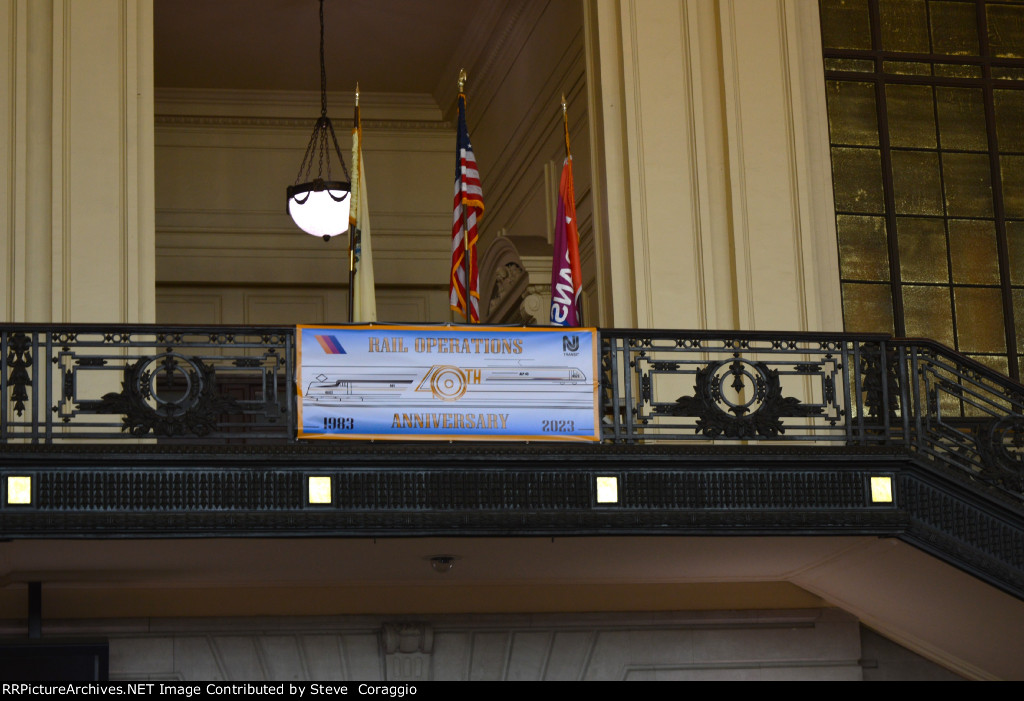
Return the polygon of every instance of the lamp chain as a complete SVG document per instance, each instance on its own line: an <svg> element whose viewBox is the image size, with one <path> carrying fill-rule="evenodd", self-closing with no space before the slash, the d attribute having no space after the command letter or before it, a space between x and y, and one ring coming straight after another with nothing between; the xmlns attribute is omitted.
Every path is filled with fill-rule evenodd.
<svg viewBox="0 0 1024 701"><path fill-rule="evenodd" d="M325 39L324 0L319 0L320 47L319 45L321 92L321 120L326 120L327 114L326 85L325 54ZM323 121L320 121L319 138L321 142L319 150L320 161L318 165L318 177L322 177L324 153L328 150L327 137L326 131L323 127ZM328 151L327 156L327 180L330 180L330 155Z"/></svg>
<svg viewBox="0 0 1024 701"><path fill-rule="evenodd" d="M320 67L321 87L322 117L326 117L327 113L326 88L327 88L325 65L324 18L324 0L320 0L319 7L320 37Z"/></svg>
<svg viewBox="0 0 1024 701"><path fill-rule="evenodd" d="M314 159L312 154L316 151L318 169L316 181L331 181L331 157L330 152L332 144L341 165L346 182L351 180L335 134L331 121L327 116L325 53L325 37L324 0L319 0L320 42L321 115L315 125L294 185L298 186L303 179L309 180ZM326 158L326 177L324 166Z"/></svg>

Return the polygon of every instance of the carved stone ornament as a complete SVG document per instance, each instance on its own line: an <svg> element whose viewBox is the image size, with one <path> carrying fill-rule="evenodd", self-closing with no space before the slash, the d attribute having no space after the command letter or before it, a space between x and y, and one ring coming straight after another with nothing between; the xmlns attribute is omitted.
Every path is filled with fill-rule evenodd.
<svg viewBox="0 0 1024 701"><path fill-rule="evenodd" d="M412 653L416 652L431 653L433 646L433 630L429 624L418 622L406 622L402 623L387 623L383 625L381 632L382 641L386 654L401 653Z"/></svg>
<svg viewBox="0 0 1024 701"><path fill-rule="evenodd" d="M511 262L497 270L488 310L490 312L497 310L504 300L505 297L516 287L516 283L525 275L525 271L519 263Z"/></svg>
<svg viewBox="0 0 1024 701"><path fill-rule="evenodd" d="M520 320L523 325L543 325L549 323L550 301L543 293L550 292L550 288L539 285L532 285L527 288L527 292L523 297L519 309Z"/></svg>
<svg viewBox="0 0 1024 701"><path fill-rule="evenodd" d="M213 431L222 414L240 410L236 401L216 393L215 368L207 366L197 357L188 358L172 351L152 357L144 357L125 367L121 393L106 393L91 409L97 413L123 414L122 432L128 432L135 436L145 436L151 432L157 436L171 437L189 434L202 437ZM159 387L158 379L162 373L166 381Z"/></svg>
<svg viewBox="0 0 1024 701"><path fill-rule="evenodd" d="M486 323L520 323L518 307L527 287L529 276L514 244L510 238L499 237L493 240L480 258L479 269L480 308L485 318L481 319Z"/></svg>
<svg viewBox="0 0 1024 701"><path fill-rule="evenodd" d="M681 397L672 405L655 407L655 413L663 415L699 417L695 431L711 438L747 439L759 436L774 437L785 432L781 418L820 415L824 412L822 406L803 404L795 397L783 397L778 371L769 369L765 363L750 361L736 357L702 367L696 372L695 395Z"/></svg>
<svg viewBox="0 0 1024 701"><path fill-rule="evenodd" d="M433 652L433 631L431 625L424 623L385 623L381 631L381 640L386 662L385 673L387 681L426 681L430 679L431 659Z"/></svg>

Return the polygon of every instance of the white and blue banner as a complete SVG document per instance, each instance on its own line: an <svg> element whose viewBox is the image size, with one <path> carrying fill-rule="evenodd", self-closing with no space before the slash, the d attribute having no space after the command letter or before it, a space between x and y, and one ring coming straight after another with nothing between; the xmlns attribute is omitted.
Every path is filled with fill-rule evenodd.
<svg viewBox="0 0 1024 701"><path fill-rule="evenodd" d="M599 440L596 330L591 328L538 329L473 326L301 326L297 327L299 358L299 438L424 440Z"/></svg>

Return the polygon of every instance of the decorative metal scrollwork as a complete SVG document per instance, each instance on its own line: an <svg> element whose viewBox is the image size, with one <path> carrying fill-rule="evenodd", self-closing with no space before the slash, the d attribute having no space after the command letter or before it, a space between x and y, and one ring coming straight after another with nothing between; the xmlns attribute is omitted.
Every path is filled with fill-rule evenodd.
<svg viewBox="0 0 1024 701"><path fill-rule="evenodd" d="M641 378L641 397L642 401L647 402L651 401L652 395L652 389L651 378L649 374L644 374Z"/></svg>
<svg viewBox="0 0 1024 701"><path fill-rule="evenodd" d="M781 418L819 415L823 414L823 406L803 404L796 397L783 397L779 372L771 369L763 362L750 361L737 357L732 360L725 360L702 367L696 372L695 395L681 397L673 404L656 408L655 412L663 415L699 417L695 431L711 438L747 439L759 436L774 437L785 432Z"/></svg>
<svg viewBox="0 0 1024 701"><path fill-rule="evenodd" d="M11 387L11 400L18 416L22 416L25 409L25 403L28 399L27 387L33 383L28 369L32 367L31 346L31 339L23 333L18 332L10 335L8 341L8 349L7 364L10 369L8 380Z"/></svg>
<svg viewBox="0 0 1024 701"><path fill-rule="evenodd" d="M125 367L121 393L106 393L99 402L89 404L88 409L96 413L123 414L122 431L137 436L153 435L170 437L188 434L203 436L213 432L221 414L240 410L236 401L216 393L215 368L206 365L197 357L187 357L171 352L151 357L144 357ZM165 378L164 387L158 387L158 378L161 374Z"/></svg>
<svg viewBox="0 0 1024 701"><path fill-rule="evenodd" d="M883 373L882 350L878 343L866 343L861 346L862 356L860 371L863 377L864 404L870 417L874 419L880 419L885 411L884 404L885 395L888 394L888 414L890 421L896 418L900 394L897 360L894 355L887 353L884 362L885 369Z"/></svg>
<svg viewBox="0 0 1024 701"><path fill-rule="evenodd" d="M680 368L680 362L662 361L655 361L651 363L651 369L658 372L677 372Z"/></svg>
<svg viewBox="0 0 1024 701"><path fill-rule="evenodd" d="M823 381L823 402L827 405L833 405L836 401L836 396L835 383L832 377L826 376ZM831 421L832 425L835 425L836 421Z"/></svg>
<svg viewBox="0 0 1024 701"><path fill-rule="evenodd" d="M1024 416L1017 414L1011 414L990 422L986 428L979 432L977 443L985 468L981 477L1019 492L1024 490Z"/></svg>

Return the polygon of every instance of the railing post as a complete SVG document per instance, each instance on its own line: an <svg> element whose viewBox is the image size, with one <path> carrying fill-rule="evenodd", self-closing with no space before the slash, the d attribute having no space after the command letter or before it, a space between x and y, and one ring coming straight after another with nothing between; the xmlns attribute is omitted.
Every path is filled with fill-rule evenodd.
<svg viewBox="0 0 1024 701"><path fill-rule="evenodd" d="M913 414L910 393L910 385L907 373L909 359L906 352L906 345L893 343L894 351L897 355L900 398L901 419L903 435L901 440L905 446L910 446L910 421Z"/></svg>
<svg viewBox="0 0 1024 701"><path fill-rule="evenodd" d="M636 368L631 344L628 339L622 339L623 357L622 367L623 381L623 397L624 409L623 413L627 443L636 441L633 411L633 378Z"/></svg>
<svg viewBox="0 0 1024 701"><path fill-rule="evenodd" d="M298 367L298 354L296 346L296 335L294 330L286 336L285 360L286 364L286 405L289 409L288 441L293 443L297 441L298 431L298 394L296 390Z"/></svg>
<svg viewBox="0 0 1024 701"><path fill-rule="evenodd" d="M602 360L601 383L607 386L602 387L602 393L601 397L603 404L608 397L607 405L610 410L611 432L611 439L615 442L622 441L621 412L619 389L619 374L618 370L619 362L618 353L620 339L613 335L609 338L601 335Z"/></svg>
<svg viewBox="0 0 1024 701"><path fill-rule="evenodd" d="M908 439L908 445L914 445L920 442L923 434L923 416L927 408L928 401L926 397L923 408L920 400L921 396L918 348L910 344L908 351L909 371L911 378L912 396L908 399L911 403L906 411L910 411L914 418L914 435L912 440Z"/></svg>
<svg viewBox="0 0 1024 701"><path fill-rule="evenodd" d="M9 421L8 412L9 408L8 381L8 340L9 332L5 331L0 331L0 361L2 361L3 366L0 372L0 441L5 442L9 441Z"/></svg>
<svg viewBox="0 0 1024 701"><path fill-rule="evenodd" d="M33 341L33 366L35 381L33 385L34 390L33 413L33 442L38 443L39 426L41 420L45 426L44 443L48 444L52 443L52 423L49 419L49 414L53 405L52 390L53 386L52 377L52 370L50 366L52 353L52 331L47 331L32 333ZM46 383L46 405L42 408L45 413L41 418L39 412L40 408L38 399L39 393L39 385L42 381ZM45 336L45 355L40 358L39 349L39 338L40 332Z"/></svg>
<svg viewBox="0 0 1024 701"><path fill-rule="evenodd" d="M886 443L891 439L890 418L893 414L893 408L891 404L892 399L889 390L889 362L887 341L882 340L879 344L879 379L881 386L882 397L881 408L883 416L882 420L883 434Z"/></svg>
<svg viewBox="0 0 1024 701"><path fill-rule="evenodd" d="M843 386L843 396L846 414L845 418L846 442L850 443L854 441L854 421L853 412L860 395L854 396L851 390L850 376L852 368L856 368L857 344L843 339L841 346L842 373L841 374Z"/></svg>

